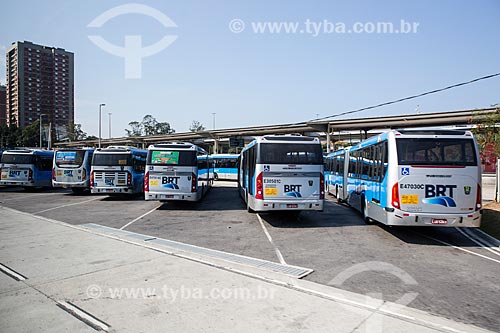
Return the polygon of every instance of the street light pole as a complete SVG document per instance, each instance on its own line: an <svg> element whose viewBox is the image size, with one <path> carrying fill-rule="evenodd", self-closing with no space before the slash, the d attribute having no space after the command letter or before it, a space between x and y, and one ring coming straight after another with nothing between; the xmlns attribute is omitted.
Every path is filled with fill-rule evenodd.
<svg viewBox="0 0 500 333"><path fill-rule="evenodd" d="M109 139L111 139L112 135L111 134L111 117L112 113L110 112L108 113L109 119L109 125L108 123L109 127L109 133L108 131L109 135Z"/></svg>
<svg viewBox="0 0 500 333"><path fill-rule="evenodd" d="M101 120L102 106L106 106L104 105L106 104L102 103L100 104L99 105L99 119L98 123L99 131L98 144L98 148L101 148Z"/></svg>
<svg viewBox="0 0 500 333"><path fill-rule="evenodd" d="M39 148L42 149L42 116L44 116L47 114L40 114L39 117Z"/></svg>

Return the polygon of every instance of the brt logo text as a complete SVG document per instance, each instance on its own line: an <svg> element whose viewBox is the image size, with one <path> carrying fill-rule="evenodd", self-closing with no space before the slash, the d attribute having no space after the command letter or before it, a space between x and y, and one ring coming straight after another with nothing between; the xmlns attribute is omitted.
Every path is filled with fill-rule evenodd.
<svg viewBox="0 0 500 333"><path fill-rule="evenodd" d="M431 185L427 184L426 186L425 184L425 198L448 196L453 199L453 189L457 188L457 186L455 185Z"/></svg>
<svg viewBox="0 0 500 333"><path fill-rule="evenodd" d="M284 185L284 192L296 192L300 193L300 189L302 185Z"/></svg>
<svg viewBox="0 0 500 333"><path fill-rule="evenodd" d="M162 184L170 184L168 183L178 184L178 181L180 177L162 177Z"/></svg>

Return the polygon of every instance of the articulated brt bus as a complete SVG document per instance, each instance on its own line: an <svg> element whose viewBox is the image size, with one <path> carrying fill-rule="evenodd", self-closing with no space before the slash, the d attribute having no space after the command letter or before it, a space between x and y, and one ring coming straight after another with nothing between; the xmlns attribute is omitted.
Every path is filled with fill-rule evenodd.
<svg viewBox="0 0 500 333"><path fill-rule="evenodd" d="M180 142L176 143L155 144L148 147L147 164L147 170L144 182L145 200L150 200L169 201L173 200L198 201L206 194L212 185L213 177L213 169L209 162L209 156L205 150L193 144L189 143Z"/></svg>
<svg viewBox="0 0 500 333"><path fill-rule="evenodd" d="M91 193L96 194L135 194L143 192L144 175L145 171L147 151L133 147L113 146L95 150L92 159L90 180L91 186Z"/></svg>
<svg viewBox="0 0 500 333"><path fill-rule="evenodd" d="M1 178L0 179L0 185L21 186L25 188L25 189L37 187L51 187L52 163L54 152L50 151L34 149L20 149L18 150L8 150L3 152L1 160L0 169Z"/></svg>
<svg viewBox="0 0 500 333"><path fill-rule="evenodd" d="M240 156L238 179L238 187L241 196L246 203L248 211L297 210L323 210L324 198L323 159L321 144L319 140L315 138L293 135L267 135L254 140L244 148Z"/></svg>
<svg viewBox="0 0 500 333"><path fill-rule="evenodd" d="M54 155L52 179L52 183L53 187L71 188L75 192L81 192L86 190L90 190L90 181L91 163L94 151L94 149L86 148L70 148L66 149L57 149Z"/></svg>
<svg viewBox="0 0 500 333"><path fill-rule="evenodd" d="M368 223L375 221L390 225L479 227L481 219L481 169L477 145L471 133L467 131L451 130L393 130L371 138L343 151L330 154L327 158L327 163L343 154L345 163L343 177L336 178L338 183L330 187L330 192L337 196L338 200L345 201L362 213L364 220Z"/></svg>
<svg viewBox="0 0 500 333"><path fill-rule="evenodd" d="M237 164L239 156L238 154L214 154L209 156L214 164L214 180L237 180L238 169Z"/></svg>

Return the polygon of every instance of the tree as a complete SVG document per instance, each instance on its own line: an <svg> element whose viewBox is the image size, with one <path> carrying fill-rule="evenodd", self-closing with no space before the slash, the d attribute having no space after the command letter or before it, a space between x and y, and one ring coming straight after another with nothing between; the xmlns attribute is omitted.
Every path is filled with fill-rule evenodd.
<svg viewBox="0 0 500 333"><path fill-rule="evenodd" d="M11 148L17 146L18 146L18 142L20 137L21 137L21 129L17 128L16 124L11 126L9 128L8 126L4 126L0 127L0 147L3 148Z"/></svg>
<svg viewBox="0 0 500 333"><path fill-rule="evenodd" d="M193 120L191 125L189 129L192 132L196 132L205 130L205 128L202 123L198 122L200 121Z"/></svg>
<svg viewBox="0 0 500 333"><path fill-rule="evenodd" d="M142 125L138 122L137 121L133 121L128 124L132 129L130 130L126 129L127 134L129 137L134 136L141 136L143 133Z"/></svg>
<svg viewBox="0 0 500 333"><path fill-rule="evenodd" d="M18 140L18 145L28 147L35 147L39 145L39 131L40 129L39 124L39 120L35 120L32 124L23 128L21 132L20 140Z"/></svg>
<svg viewBox="0 0 500 333"><path fill-rule="evenodd" d="M71 124L67 126L67 135L69 140L72 141L76 141L85 140L87 137L87 133L82 130L82 124L78 124L74 123L76 124Z"/></svg>
<svg viewBox="0 0 500 333"><path fill-rule="evenodd" d="M496 158L500 158L500 130L499 126L500 122L500 108L497 107L495 112L490 114L485 117L477 118L474 122L477 126L473 131L480 150L482 162L495 163Z"/></svg>
<svg viewBox="0 0 500 333"><path fill-rule="evenodd" d="M133 121L128 124L132 129L126 129L127 134L130 138L132 136L153 135L170 134L175 132L168 122L159 122L151 115L145 115L140 123L137 121Z"/></svg>
<svg viewBox="0 0 500 333"><path fill-rule="evenodd" d="M496 109L495 113L490 114L486 117L477 119L475 122L478 126L473 130L477 143L483 150L486 146L491 145L497 156L500 156L500 132L499 128L500 120L500 107Z"/></svg>

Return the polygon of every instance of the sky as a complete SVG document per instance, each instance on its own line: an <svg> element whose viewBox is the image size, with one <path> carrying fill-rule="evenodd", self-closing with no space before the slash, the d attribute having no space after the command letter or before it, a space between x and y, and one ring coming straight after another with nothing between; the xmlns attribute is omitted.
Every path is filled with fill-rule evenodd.
<svg viewBox="0 0 500 333"><path fill-rule="evenodd" d="M75 119L89 135L98 135L99 103L106 103L102 111L103 137L108 137L109 113L111 113L112 137L124 136L129 122L140 120L149 113L161 122L168 122L178 132L187 132L193 120L199 121L208 129L216 129L301 122L389 101L500 72L500 0L462 1L449 0L393 1L210 1L96 1L28 0L4 2L0 13L0 52L4 53L12 42L25 40L39 44L63 48L75 54ZM500 76L491 79L402 103L354 114L350 118L460 110L487 107L500 102ZM96 35L116 48L127 46L127 50L116 56L90 39ZM405 33L385 33L371 28L390 22L398 32L402 25ZM171 44L151 50L146 58L137 49L154 45L163 39ZM5 83L5 57L1 56L0 81ZM104 20L95 19L114 9ZM270 24L282 30L270 32ZM142 42L134 49L139 37L130 36L140 36Z"/></svg>

